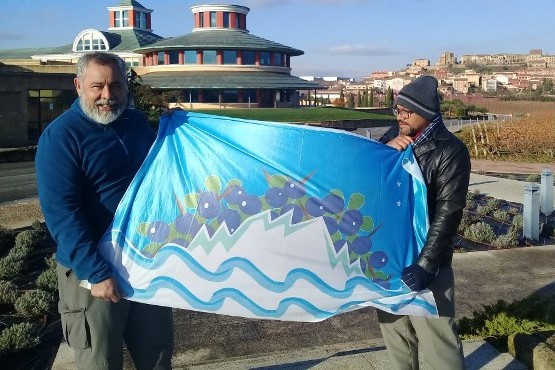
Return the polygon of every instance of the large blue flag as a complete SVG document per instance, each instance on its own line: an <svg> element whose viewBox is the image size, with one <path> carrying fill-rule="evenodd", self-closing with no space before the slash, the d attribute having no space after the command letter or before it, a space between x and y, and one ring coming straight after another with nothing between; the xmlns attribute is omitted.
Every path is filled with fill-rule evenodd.
<svg viewBox="0 0 555 370"><path fill-rule="evenodd" d="M393 313L435 316L437 311L431 292L412 292L400 280L402 268L414 262L425 241L428 226L425 185L411 149L401 152L372 140L347 132L296 125L247 120L178 111L162 117L157 139L117 209L113 224L100 243L101 254L113 264L121 294L131 300L199 311L258 318L301 321L318 321L343 312L370 305Z"/></svg>

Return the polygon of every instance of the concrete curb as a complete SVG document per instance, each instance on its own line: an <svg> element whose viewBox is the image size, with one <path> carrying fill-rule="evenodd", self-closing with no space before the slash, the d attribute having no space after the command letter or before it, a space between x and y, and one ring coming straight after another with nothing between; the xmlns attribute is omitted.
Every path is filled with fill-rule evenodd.
<svg viewBox="0 0 555 370"><path fill-rule="evenodd" d="M34 161L37 147L35 146L27 146L29 147L15 148L0 148L0 163L6 163L21 162Z"/></svg>
<svg viewBox="0 0 555 370"><path fill-rule="evenodd" d="M509 336L508 341L509 353L515 358L521 361L530 369L541 370L555 369L555 333L552 331L549 337L548 334L543 335L543 333L527 334L518 334Z"/></svg>

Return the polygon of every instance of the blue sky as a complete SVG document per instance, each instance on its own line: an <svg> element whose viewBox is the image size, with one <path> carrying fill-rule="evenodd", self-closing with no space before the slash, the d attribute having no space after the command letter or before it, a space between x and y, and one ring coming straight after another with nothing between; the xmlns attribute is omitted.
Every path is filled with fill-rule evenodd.
<svg viewBox="0 0 555 370"><path fill-rule="evenodd" d="M398 70L418 58L428 59L434 64L443 51L452 51L459 59L462 54L487 53L527 53L531 49L542 49L545 54L555 54L552 20L554 5L552 0L533 0L524 2L520 0L238 0L232 1L138 0L144 6L153 10L153 31L164 37L178 36L191 32L194 24L190 6L209 3L245 5L251 9L247 19L247 27L251 34L305 51L305 55L292 58L293 75L336 76L360 78L377 70ZM0 25L0 49L10 48L59 46L71 43L80 31L86 28L106 30L108 26L108 14L106 7L118 4L120 0L1 0L3 16Z"/></svg>

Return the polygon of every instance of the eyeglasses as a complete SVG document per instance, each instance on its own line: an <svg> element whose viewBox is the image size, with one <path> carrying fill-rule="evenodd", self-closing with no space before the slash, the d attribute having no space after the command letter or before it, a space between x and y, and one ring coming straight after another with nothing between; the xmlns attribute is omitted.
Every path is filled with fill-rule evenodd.
<svg viewBox="0 0 555 370"><path fill-rule="evenodd" d="M395 115L404 119L407 119L411 117L411 115L416 113L408 110L398 108L394 108L393 111L394 115Z"/></svg>

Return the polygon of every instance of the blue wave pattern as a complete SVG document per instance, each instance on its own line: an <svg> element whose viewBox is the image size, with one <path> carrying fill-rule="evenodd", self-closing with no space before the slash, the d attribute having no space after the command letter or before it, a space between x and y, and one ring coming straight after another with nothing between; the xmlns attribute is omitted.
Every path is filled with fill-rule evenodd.
<svg viewBox="0 0 555 370"><path fill-rule="evenodd" d="M350 301L342 305L335 311L324 311L305 299L294 297L284 299L280 301L276 309L267 309L262 307L248 297L242 292L236 289L230 288L226 288L218 290L214 293L209 301L203 301L193 294L182 284L174 279L167 277L156 277L146 289L135 289L133 298L147 302L155 296L159 289L168 289L178 294L187 304L191 309L206 312L216 312L221 309L224 303L225 299L231 299L238 303L253 314L258 317L274 319L279 319L284 317L291 306L296 306L302 309L318 320L323 320L363 304L367 301L359 300ZM423 300L410 298L394 304L381 304L381 307L393 311L398 311L402 307L410 304L417 305L431 312L436 312L435 307Z"/></svg>
<svg viewBox="0 0 555 370"><path fill-rule="evenodd" d="M370 305L395 313L435 316L437 312L431 293L414 294L400 282L400 270L414 260L423 246L427 229L426 190L411 150L400 153L379 143L352 134L335 131L182 112L162 118L157 140L119 206L114 221L99 246L106 259L113 263L123 294L131 299L161 305L232 315L281 320L318 321L354 308ZM202 191L208 179L241 179L241 184L249 193L262 194L268 185L255 169L270 169L286 178L298 180L310 173L306 191L312 196L322 198L333 188L343 193L360 195L365 201L356 203L361 214L372 215L375 230L371 235L371 251L388 257L369 275L362 272L377 260L353 258L350 238L337 247L324 226L317 230L318 235L306 236L306 232L315 219L294 224L292 213L275 216L268 210L243 219L239 227L229 233L224 222L211 229L208 223L187 243L166 239L157 246L155 253L145 253L145 235L152 233L152 241L161 236L145 221L171 229L176 218L183 213L183 196ZM276 228L280 228L282 240L300 238L292 245L274 240ZM306 253L284 253L293 245L297 247L307 244ZM207 283L200 287L184 283L184 273L198 283L199 279ZM225 299L238 303L243 309L230 311ZM243 278L243 289L228 283L238 276ZM360 161L338 158L337 153L349 153ZM242 239L251 237L250 248L238 247ZM277 274L268 272L288 266ZM258 235L250 235L256 228Z"/></svg>

